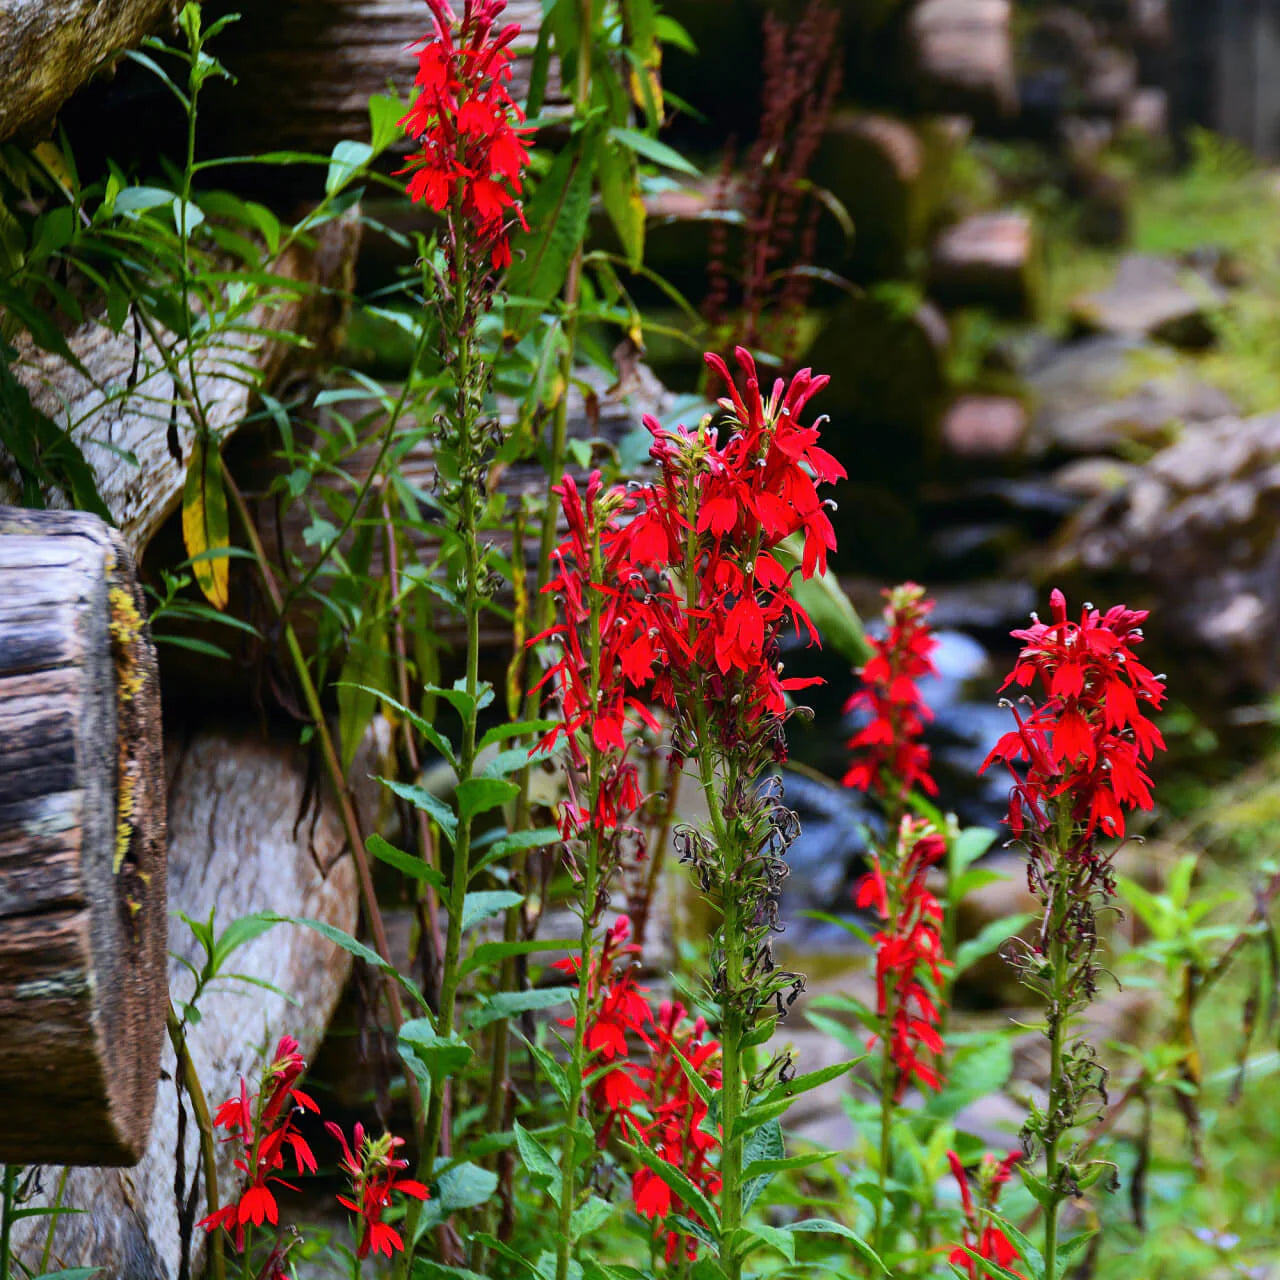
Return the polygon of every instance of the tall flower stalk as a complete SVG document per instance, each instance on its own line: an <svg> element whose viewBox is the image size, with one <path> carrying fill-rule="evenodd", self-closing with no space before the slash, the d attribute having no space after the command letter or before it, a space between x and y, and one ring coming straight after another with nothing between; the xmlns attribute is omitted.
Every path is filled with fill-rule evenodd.
<svg viewBox="0 0 1280 1280"><path fill-rule="evenodd" d="M876 950L877 1028L873 1038L881 1042L880 1137L874 1243L877 1253L885 1250L887 1189L892 1160L892 1130L902 1094L912 1082L933 1090L941 1087L942 1015L937 1003L943 968L947 963L942 942L943 908L927 887L927 873L946 855L946 840L927 824L907 817L906 808L915 789L936 796L929 749L922 738L930 713L917 682L936 673L932 659L937 643L927 624L933 605L920 585L910 582L885 590L884 634L870 639L874 656L857 672L862 682L844 708L867 717L848 742L850 762L843 784L877 797L884 811L887 832L882 849L872 850L872 867L856 889L856 906L875 909L882 925L871 940Z"/></svg>
<svg viewBox="0 0 1280 1280"><path fill-rule="evenodd" d="M678 828L675 846L719 916L711 947L710 997L719 1010L722 1053L719 1243L721 1264L730 1280L737 1280L750 1245L742 1227L744 1114L754 1092L746 1080L746 1051L767 1036L767 1022L793 1000L803 980L776 967L771 946L787 848L799 830L795 815L783 805L773 768L786 757L787 693L818 682L784 676L779 644L788 628L816 641L812 624L789 590L794 571L784 566L780 543L796 534L803 547L798 573L807 578L822 570L835 539L817 484L844 477L844 469L818 444L819 426L800 423L807 404L829 381L805 369L763 398L751 355L740 347L735 354L746 385L740 392L722 359L708 354L707 363L729 386L719 430L708 417L697 428L669 431L647 418L658 479L635 492L636 513L614 533L630 571L618 579L638 638L631 657L636 677L648 676L652 696L670 711L674 755L694 764L708 810L708 826Z"/></svg>
<svg viewBox="0 0 1280 1280"><path fill-rule="evenodd" d="M561 645L562 656L539 681L559 719L538 745L543 751L565 741L566 796L557 813L557 826L578 891L579 948L568 967L580 975L591 974L597 926L626 844L638 842L641 832L627 822L641 803L637 766L628 759L629 733L655 721L629 689L628 670L633 657L637 619L626 612L624 597L606 587L625 571L616 540L606 553L601 534L631 504L622 489L606 490L596 472L582 495L569 475L555 488L568 528L568 538L553 557L559 570L543 589L556 598L557 624L529 643L552 639ZM580 1153L574 1136L598 1050L626 1053L625 1037L600 1039L597 1002L603 997L599 981L579 980L568 1066L567 1124L561 1157L555 1280L567 1280L573 1248L571 1218L578 1201Z"/></svg>
<svg viewBox="0 0 1280 1280"><path fill-rule="evenodd" d="M1007 823L1028 854L1028 884L1044 909L1036 943L1012 946L1011 957L1023 982L1044 1000L1051 1060L1047 1107L1033 1109L1022 1130L1027 1152L1044 1152L1044 1179L1021 1170L1044 1209L1045 1275L1055 1276L1061 1202L1093 1184L1104 1170L1097 1162L1082 1163L1062 1150L1063 1138L1089 1118L1090 1100L1105 1101L1106 1073L1088 1042L1072 1039L1072 1023L1095 996L1098 973L1097 910L1115 894L1114 849L1100 842L1124 837L1126 811L1152 808L1152 789L1146 766L1165 742L1143 707L1158 711L1165 697L1164 681L1135 657L1147 613L1116 606L1104 614L1086 604L1077 622L1069 619L1064 595L1055 589L1051 597L1052 621L1012 632L1024 646L1004 686L1039 691L1041 701L1026 697L1025 713L1009 703L1017 725L997 742L982 768L1003 762L1013 779Z"/></svg>
<svg viewBox="0 0 1280 1280"><path fill-rule="evenodd" d="M409 196L444 215L440 260L434 271L443 356L453 389L452 407L437 418L437 453L444 503L452 514L452 559L458 573L458 603L467 624L465 674L450 698L463 724L455 762L460 806L452 835L453 859L448 892L448 916L435 1035L447 1039L454 1035L461 966L463 906L470 877L473 820L479 809L472 799L477 751L477 722L483 694L479 678L479 615L489 590L487 559L479 538L489 460L501 433L484 411L490 371L479 345L479 322L491 307L501 271L511 262L509 239L513 223L524 224L518 201L527 154L521 112L508 92L517 24L497 28L505 0L466 0L460 22L446 0L428 0L435 26L418 54L417 98L400 125L420 143L406 167ZM418 1179L431 1182L440 1153L447 1110L447 1086L440 1080L431 1091L418 1163ZM409 1266L419 1213L417 1201L410 1208L406 1224Z"/></svg>

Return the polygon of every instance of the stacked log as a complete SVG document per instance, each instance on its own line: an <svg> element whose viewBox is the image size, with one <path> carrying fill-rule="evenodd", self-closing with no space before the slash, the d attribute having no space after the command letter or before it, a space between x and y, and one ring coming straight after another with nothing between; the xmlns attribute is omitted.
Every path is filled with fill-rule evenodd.
<svg viewBox="0 0 1280 1280"><path fill-rule="evenodd" d="M147 1141L167 998L166 978L165 812L161 788L159 688L141 593L125 541L91 515L0 510L0 812L0 1084L7 1104L0 1111L0 1161L126 1164L136 1161Z"/></svg>

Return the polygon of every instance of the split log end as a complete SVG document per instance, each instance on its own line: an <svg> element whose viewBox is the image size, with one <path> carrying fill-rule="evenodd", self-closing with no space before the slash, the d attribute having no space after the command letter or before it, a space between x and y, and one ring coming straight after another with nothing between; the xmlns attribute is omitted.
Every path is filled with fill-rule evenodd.
<svg viewBox="0 0 1280 1280"><path fill-rule="evenodd" d="M145 1148L155 1101L160 1047L168 1004L165 801L157 668L132 557L120 536L89 514L0 509L0 819L0 1086L7 1104L0 1112L0 1162L118 1165L135 1163Z"/></svg>

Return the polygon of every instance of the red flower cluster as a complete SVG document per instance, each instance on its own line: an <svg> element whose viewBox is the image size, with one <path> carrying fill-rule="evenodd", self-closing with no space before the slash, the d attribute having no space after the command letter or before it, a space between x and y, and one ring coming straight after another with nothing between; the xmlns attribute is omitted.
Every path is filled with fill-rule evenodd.
<svg viewBox="0 0 1280 1280"><path fill-rule="evenodd" d="M894 860L886 877L883 860L877 855L873 869L862 879L854 895L857 907L875 907L885 926L872 937L876 948L877 1013L888 1032L888 1050L896 1071L895 1100L901 1096L912 1079L929 1088L939 1089L942 1083L937 1071L920 1058L922 1049L937 1056L945 1050L939 1033L940 1015L925 977L926 971L935 984L941 981L941 968L950 962L944 958L940 932L943 908L927 887L927 871L946 854L945 840L924 821L905 816L901 821Z"/></svg>
<svg viewBox="0 0 1280 1280"><path fill-rule="evenodd" d="M710 1109L692 1087L680 1063L679 1054L712 1090L720 1088L719 1042L705 1038L707 1029L702 1017L690 1023L682 1004L664 1000L655 1017L635 979L629 959L639 948L625 945L630 929L628 918L620 917L606 933L604 944L589 976L592 1010L585 1036L586 1048L604 1059L605 1069L590 1088L591 1104L601 1117L596 1139L603 1146L616 1123L629 1138L677 1166L708 1196L719 1195L721 1177L709 1161L720 1140L703 1127ZM697 1218L647 1166L634 1173L631 1190L638 1214L654 1220L657 1232L671 1213ZM674 1261L680 1246L680 1234L670 1229L666 1241L666 1260ZM577 956L556 962L561 971L576 974L580 966ZM635 1041L648 1050L648 1061L632 1061L631 1045ZM684 1238L688 1258L696 1257L696 1240ZM573 1018L562 1020L562 1025L574 1025Z"/></svg>
<svg viewBox="0 0 1280 1280"><path fill-rule="evenodd" d="M568 528L568 537L554 554L559 571L544 588L558 598L562 621L528 642L532 645L556 636L563 648L561 659L550 667L535 687L547 686L559 705L560 719L538 744L546 751L564 736L574 765L585 770L588 761L580 735L585 735L603 756L603 772L592 808L584 807L573 794L557 815L561 838L570 839L592 823L602 834L616 829L625 816L637 810L642 799L636 766L627 761L627 728L657 727L654 717L632 691L648 678L647 652L651 648L642 613L630 607L630 598L617 585L629 572L616 539L610 539L607 551L601 536L612 518L632 505L621 489L604 491L599 471L589 478L584 501L573 478L567 474L556 488ZM599 668L595 675L584 639L593 625L598 636Z"/></svg>
<svg viewBox="0 0 1280 1280"><path fill-rule="evenodd" d="M382 1214L391 1204L392 1193L397 1192L421 1200L429 1199L428 1188L417 1180L398 1178L399 1171L408 1167L408 1161L395 1157L395 1151L405 1140L386 1134L377 1140L367 1137L360 1122L354 1126L352 1143L348 1144L345 1134L337 1124L326 1121L326 1128L340 1143L344 1155L339 1165L351 1182L352 1198L340 1194L337 1201L357 1215L360 1221L357 1259L363 1259L371 1252L385 1254L388 1258L405 1247L399 1232L381 1220Z"/></svg>
<svg viewBox="0 0 1280 1280"><path fill-rule="evenodd" d="M654 698L668 706L676 705L676 683L718 714L732 718L715 726L722 742L732 742L765 717L785 714L784 692L817 683L814 679L783 679L776 652L779 634L788 623L818 639L812 624L789 590L792 573L780 557L780 544L795 534L802 540L800 576L822 572L836 539L816 484L843 478L845 469L818 444L819 427L799 422L805 406L830 380L803 369L787 384L777 379L767 400L762 398L752 355L739 347L736 359L746 378L745 394L740 394L721 358L708 354L705 361L728 382L730 395L719 402L731 428L723 445L706 421L697 429L668 431L648 416L644 422L655 438L650 454L659 467L659 480L634 493L635 517L605 536L607 555L633 572L619 580L631 586L625 608L636 638L629 678L651 678Z"/></svg>
<svg viewBox="0 0 1280 1280"><path fill-rule="evenodd" d="M315 1172L318 1165L307 1141L293 1129L293 1120L301 1108L319 1114L316 1102L296 1085L306 1066L294 1038L285 1034L278 1043L274 1059L264 1072L259 1092L251 1095L242 1076L238 1096L225 1101L215 1114L214 1127L228 1130L224 1141L238 1141L242 1149L233 1162L247 1179L238 1197L197 1224L210 1233L222 1227L233 1235L237 1251L244 1252L246 1225L278 1224L279 1212L272 1184L297 1190L280 1175L287 1151L291 1151L298 1173ZM343 1146L342 1168L352 1180L354 1201L339 1195L339 1202L359 1214L362 1225L357 1257L364 1258L371 1249L388 1255L404 1246L399 1234L380 1219L393 1191L426 1200L429 1190L419 1182L398 1179L395 1174L408 1163L393 1157L402 1140L386 1135L375 1142L365 1137L362 1125L356 1124L354 1151L337 1125L326 1121L326 1127ZM292 1245L278 1241L261 1273L265 1280L285 1280L288 1274L285 1259Z"/></svg>
<svg viewBox="0 0 1280 1280"><path fill-rule="evenodd" d="M294 1189L279 1173L285 1166L286 1153L291 1151L298 1173L316 1171L316 1161L307 1142L292 1127L298 1108L318 1112L315 1101L295 1085L306 1067L295 1039L285 1034L278 1042L274 1058L264 1073L259 1092L250 1096L245 1079L241 1077L239 1094L223 1103L217 1110L212 1124L227 1131L224 1142L238 1142L241 1148L233 1163L247 1179L238 1197L197 1224L210 1233L221 1226L234 1236L237 1250L243 1250L246 1225L277 1224L279 1215L272 1184Z"/></svg>
<svg viewBox="0 0 1280 1280"><path fill-rule="evenodd" d="M510 45L521 29L514 23L494 32L506 0L466 0L459 29L448 0L427 0L434 18L435 35L425 39L418 55L417 100L399 124L421 144L401 173L412 173L407 189L410 198L441 212L459 206L476 248L488 254L494 268L510 265L511 255L508 239L512 219L526 226L516 197L520 194L528 147L519 125L524 115L508 92L513 55Z"/></svg>
<svg viewBox="0 0 1280 1280"><path fill-rule="evenodd" d="M870 712L870 721L847 742L853 761L843 779L844 786L902 800L917 786L930 795L937 795L937 786L930 774L930 751L921 740L930 713L921 696L917 682L923 677L937 674L931 657L938 643L929 630L928 617L934 606L919 585L909 582L884 592L886 635L869 640L876 654L858 672L864 685L851 696L844 709L846 714L856 710Z"/></svg>
<svg viewBox="0 0 1280 1280"><path fill-rule="evenodd" d="M971 1251L1022 1278L1022 1273L1012 1269L1012 1264L1020 1259L1017 1251L1003 1231L989 1218L983 1223L980 1208L975 1204L967 1174L956 1152L948 1151L948 1159L960 1189L965 1217L963 1246L952 1251L948 1260L974 1280L981 1274L976 1262L965 1250ZM999 1161L989 1155L985 1156L978 1172L978 1185L983 1208L990 1214L994 1209L1002 1186L1010 1180L1013 1166L1020 1160L1020 1153L1014 1152Z"/></svg>
<svg viewBox="0 0 1280 1280"><path fill-rule="evenodd" d="M1025 645L1002 689L1015 684L1027 689L1039 678L1046 698L1024 718L1014 706L1017 728L1001 737L981 768L1003 760L1015 779L1007 822L1016 835L1050 830L1059 804L1068 804L1071 822L1091 836L1099 827L1106 836L1124 836L1126 810L1152 808L1151 780L1143 764L1165 745L1159 730L1143 712L1140 702L1158 710L1165 696L1164 681L1135 658L1134 647L1144 639L1140 627L1149 614L1117 606L1103 614L1086 604L1079 622L1069 622L1064 594L1055 589L1050 598L1054 621L1046 625L1033 617L1033 626L1011 633ZM1021 776L1014 765L1020 761L1028 766Z"/></svg>

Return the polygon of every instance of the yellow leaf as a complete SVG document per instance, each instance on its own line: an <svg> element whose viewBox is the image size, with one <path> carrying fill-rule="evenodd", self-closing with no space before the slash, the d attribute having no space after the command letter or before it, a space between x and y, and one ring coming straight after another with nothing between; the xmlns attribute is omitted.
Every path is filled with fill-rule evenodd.
<svg viewBox="0 0 1280 1280"><path fill-rule="evenodd" d="M184 484L182 519L183 538L199 586L211 605L221 610L228 604L229 561L225 555L198 559L210 551L223 551L229 547L228 515L217 442L206 433L197 433Z"/></svg>

